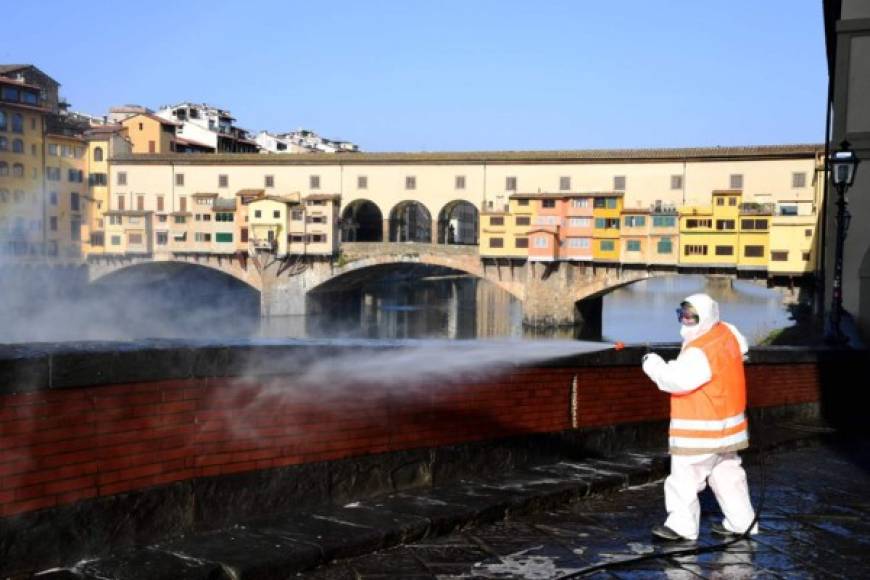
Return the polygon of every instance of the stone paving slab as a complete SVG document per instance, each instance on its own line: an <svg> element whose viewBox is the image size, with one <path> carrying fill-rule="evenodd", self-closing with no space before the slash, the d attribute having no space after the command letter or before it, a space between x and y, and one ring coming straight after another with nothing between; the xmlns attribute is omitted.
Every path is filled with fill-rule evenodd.
<svg viewBox="0 0 870 580"><path fill-rule="evenodd" d="M685 555L672 552L695 546L711 546L722 541L709 532L710 525L721 518L711 491L702 492L702 534L699 541L674 544L657 542L650 536L650 528L665 518L661 483L634 486L609 495L584 498L566 505L486 525L468 528L437 539L429 539L330 565L302 574L301 578L324 580L351 578L358 580L413 577L434 580L459 580L504 578L555 579L607 562L625 561L649 553L667 554L663 557L599 571L583 578L729 578L870 578L870 466L869 441L845 442L828 439L813 446L768 454L764 471L766 487L760 526L763 533L748 540L741 540L722 551ZM762 471L758 456L749 456L745 461L754 500L759 504ZM413 562L406 577L398 562Z"/></svg>

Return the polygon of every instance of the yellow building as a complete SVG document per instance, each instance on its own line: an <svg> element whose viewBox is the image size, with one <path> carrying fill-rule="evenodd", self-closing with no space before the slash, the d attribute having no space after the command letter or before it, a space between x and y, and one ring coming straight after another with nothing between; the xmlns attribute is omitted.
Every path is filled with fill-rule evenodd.
<svg viewBox="0 0 870 580"><path fill-rule="evenodd" d="M124 128L120 125L94 126L84 133L84 137L87 142L88 192L87 197L92 211L88 212L87 223L88 236L82 240L82 250L85 255L105 253L106 248L105 216L104 212L110 209L110 189L108 180L109 168L109 158L118 153L130 153L131 146L124 136Z"/></svg>
<svg viewBox="0 0 870 580"><path fill-rule="evenodd" d="M645 265L649 263L651 250L650 244L651 218L649 209L623 209L621 217L622 222L620 234L620 262L624 264L630 264Z"/></svg>
<svg viewBox="0 0 870 580"><path fill-rule="evenodd" d="M279 196L265 195L254 200L248 204L249 228L249 242L253 249L272 252L277 256L286 256L288 252L288 241L289 223L292 209L301 209L300 197L296 194L292 196Z"/></svg>
<svg viewBox="0 0 870 580"><path fill-rule="evenodd" d="M676 208L672 206L659 206L652 207L650 217L651 223L650 227L649 250L647 254L650 265L667 266L677 266L679 258L679 222Z"/></svg>
<svg viewBox="0 0 870 580"><path fill-rule="evenodd" d="M43 194L44 139L45 116L49 111L41 105L40 87L26 84L0 75L0 255L28 256L41 255L44 251L46 218L43 208L45 200Z"/></svg>
<svg viewBox="0 0 870 580"><path fill-rule="evenodd" d="M46 255L68 258L78 258L82 256L82 243L85 238L89 239L88 216L94 210L88 196L87 160L88 144L81 136L50 133L45 136L46 152L45 156L46 196Z"/></svg>
<svg viewBox="0 0 870 580"><path fill-rule="evenodd" d="M149 113L140 113L132 116L120 122L126 131L127 137L132 146L132 153L170 153L175 151L176 129L180 124L176 122L167 120Z"/></svg>
<svg viewBox="0 0 870 580"><path fill-rule="evenodd" d="M810 274L815 271L818 258L818 215L813 203L803 200L791 200L778 203L771 221L769 246L770 250L770 260L768 264L768 275L773 276L798 276Z"/></svg>
<svg viewBox="0 0 870 580"><path fill-rule="evenodd" d="M679 209L680 229L679 250L679 265L687 267L730 268L737 266L738 238L738 219L742 194L740 190L714 190L712 194L712 206L692 206Z"/></svg>
<svg viewBox="0 0 870 580"><path fill-rule="evenodd" d="M741 205L739 216L739 254L737 268L741 270L767 270L770 255L769 250L770 230L773 211L773 204L763 203L749 203Z"/></svg>
<svg viewBox="0 0 870 580"><path fill-rule="evenodd" d="M620 234L620 217L623 210L624 196L623 192L601 192L599 193L582 194L593 198L593 260L601 262L618 262L620 258L619 238Z"/></svg>
<svg viewBox="0 0 870 580"><path fill-rule="evenodd" d="M528 258L529 234L535 219L535 203L532 195L514 194L509 197L508 203L498 208L486 209L480 213L480 233L479 240L480 256L486 258L509 258L524 259Z"/></svg>
<svg viewBox="0 0 870 580"><path fill-rule="evenodd" d="M339 208L341 199L338 194L311 194L303 198L301 207L291 208L289 226L288 253L295 255L319 255L330 256L337 253L339 236L338 225Z"/></svg>

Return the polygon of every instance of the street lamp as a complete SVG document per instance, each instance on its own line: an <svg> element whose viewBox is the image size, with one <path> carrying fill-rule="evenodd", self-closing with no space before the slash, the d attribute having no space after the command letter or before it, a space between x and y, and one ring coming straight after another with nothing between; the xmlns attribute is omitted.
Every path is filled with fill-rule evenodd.
<svg viewBox="0 0 870 580"><path fill-rule="evenodd" d="M846 140L840 144L840 149L832 153L829 158L832 179L838 193L836 221L837 225L834 270L832 288L832 301L830 313L830 323L826 340L830 344L844 344L849 341L841 329L842 301L842 278L844 243L850 220L850 215L847 210L846 190L853 184L858 159Z"/></svg>

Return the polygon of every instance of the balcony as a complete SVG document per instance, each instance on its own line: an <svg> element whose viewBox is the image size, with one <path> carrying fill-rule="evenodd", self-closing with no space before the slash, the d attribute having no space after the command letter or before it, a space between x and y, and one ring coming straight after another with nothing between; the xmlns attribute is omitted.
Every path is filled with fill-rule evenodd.
<svg viewBox="0 0 870 580"><path fill-rule="evenodd" d="M773 215L775 208L775 204L771 203L742 203L739 207L739 211L740 215Z"/></svg>

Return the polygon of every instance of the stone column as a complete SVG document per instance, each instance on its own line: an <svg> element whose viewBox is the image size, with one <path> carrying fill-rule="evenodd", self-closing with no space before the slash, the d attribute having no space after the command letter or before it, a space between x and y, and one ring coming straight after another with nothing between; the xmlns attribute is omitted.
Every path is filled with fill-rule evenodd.
<svg viewBox="0 0 870 580"><path fill-rule="evenodd" d="M390 242L390 220L387 218L383 220L382 241L385 242Z"/></svg>

